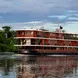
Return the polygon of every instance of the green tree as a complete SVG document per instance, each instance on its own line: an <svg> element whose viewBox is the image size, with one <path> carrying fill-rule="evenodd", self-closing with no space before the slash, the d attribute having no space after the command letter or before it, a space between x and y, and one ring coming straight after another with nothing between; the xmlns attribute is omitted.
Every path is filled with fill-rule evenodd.
<svg viewBox="0 0 78 78"><path fill-rule="evenodd" d="M5 27L1 27L4 29L0 31L0 52L4 52L9 51L10 52L11 51L15 51L16 49L14 46L14 39L15 31L11 30L11 27L9 26L3 26Z"/></svg>
<svg viewBox="0 0 78 78"><path fill-rule="evenodd" d="M6 26L2 27L6 37L7 38L8 38L10 34L11 37L10 29L12 28L9 26Z"/></svg>

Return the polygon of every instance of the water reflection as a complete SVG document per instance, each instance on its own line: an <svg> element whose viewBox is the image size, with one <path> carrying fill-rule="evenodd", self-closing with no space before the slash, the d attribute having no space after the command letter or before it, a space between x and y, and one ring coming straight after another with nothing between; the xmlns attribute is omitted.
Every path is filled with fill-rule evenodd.
<svg viewBox="0 0 78 78"><path fill-rule="evenodd" d="M3 58L4 59L0 60L0 66L1 70L5 73L3 73L4 75L8 75L10 70L13 65L13 59L9 59Z"/></svg>
<svg viewBox="0 0 78 78"><path fill-rule="evenodd" d="M24 57L23 57L19 65L17 65L17 78L78 78L78 57L76 56L34 56L30 57L32 56L28 57L30 56L26 56Z"/></svg>
<svg viewBox="0 0 78 78"><path fill-rule="evenodd" d="M8 57L1 57L0 55L0 78L78 78L78 57L76 56L21 56L17 57L16 55L16 57L12 56Z"/></svg>
<svg viewBox="0 0 78 78"><path fill-rule="evenodd" d="M16 60L13 56L7 55L0 55L0 78L16 78L16 69L13 68L17 66L15 65L18 65L19 64L21 60L19 61L18 57Z"/></svg>

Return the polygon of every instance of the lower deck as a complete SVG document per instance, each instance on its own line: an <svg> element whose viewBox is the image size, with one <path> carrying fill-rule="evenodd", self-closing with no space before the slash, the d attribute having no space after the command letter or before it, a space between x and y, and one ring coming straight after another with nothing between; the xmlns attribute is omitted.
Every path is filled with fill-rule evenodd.
<svg viewBox="0 0 78 78"><path fill-rule="evenodd" d="M69 47L45 47L39 46L41 47L37 46L33 47L35 46L23 46L21 47L20 48L20 53L29 53L33 54L37 53L44 54L76 54L74 53L78 54L78 52L77 48Z"/></svg>

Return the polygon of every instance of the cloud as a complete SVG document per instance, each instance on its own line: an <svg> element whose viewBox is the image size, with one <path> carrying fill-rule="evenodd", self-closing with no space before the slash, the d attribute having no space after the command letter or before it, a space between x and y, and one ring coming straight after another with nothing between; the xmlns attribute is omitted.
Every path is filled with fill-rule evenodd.
<svg viewBox="0 0 78 78"><path fill-rule="evenodd" d="M61 12L59 11L73 10L78 10L78 9L74 9L77 8L78 8L77 2L78 2L77 0L72 1L74 0L37 0L39 1L35 0L1 0L0 7L0 12L5 12L3 13L8 12L28 12L39 13L43 13L41 14L45 13L46 14L54 11Z"/></svg>
<svg viewBox="0 0 78 78"><path fill-rule="evenodd" d="M77 13L78 11L74 10L70 10L67 12L72 13Z"/></svg>
<svg viewBox="0 0 78 78"><path fill-rule="evenodd" d="M56 17L60 19L63 19L67 17L66 15L51 15L53 16L49 16L47 17L52 18Z"/></svg>
<svg viewBox="0 0 78 78"><path fill-rule="evenodd" d="M77 27L78 23L78 22L72 22L72 24L69 20L67 23L59 23L59 26L58 23L54 23L46 21L45 22L43 21L32 21L30 22L25 22L11 23L0 23L0 28L1 30L2 26L7 26L5 25L10 26L11 26L13 30L22 29L32 29L30 28L37 29L41 29L39 28L43 26L45 29L46 29L50 31L54 31L58 28L59 28L60 25L64 27L63 28L66 32L77 33L78 33L78 27L77 29L78 25Z"/></svg>
<svg viewBox="0 0 78 78"><path fill-rule="evenodd" d="M74 20L72 21L77 20L78 22L78 17L71 17L67 19L72 20Z"/></svg>
<svg viewBox="0 0 78 78"><path fill-rule="evenodd" d="M7 26L11 26L12 27L12 29L24 29L24 28L40 28L42 25L44 28L48 28L48 29L52 27L55 27L55 28L58 27L58 24L55 24L51 22L44 22L44 21L18 22L18 23L0 23L0 28L2 28L2 27L7 25ZM51 29L50 30L51 30Z"/></svg>
<svg viewBox="0 0 78 78"><path fill-rule="evenodd" d="M23 24L23 28L26 24L27 27L27 25L30 26L28 25L32 26L30 25L35 26L33 25L35 24L37 26L41 25L45 25L49 26L47 25L57 24L57 22L61 23L62 24L66 24L67 21L67 23L70 22L78 22L78 0L37 0L39 1L35 0L1 0L0 5L0 22L3 26L4 25L9 23L10 26L12 23L13 28L18 28L18 27L20 28ZM35 22L34 24L32 24L32 21L36 21ZM3 24L4 23L6 24Z"/></svg>
<svg viewBox="0 0 78 78"><path fill-rule="evenodd" d="M0 16L0 19L4 17Z"/></svg>

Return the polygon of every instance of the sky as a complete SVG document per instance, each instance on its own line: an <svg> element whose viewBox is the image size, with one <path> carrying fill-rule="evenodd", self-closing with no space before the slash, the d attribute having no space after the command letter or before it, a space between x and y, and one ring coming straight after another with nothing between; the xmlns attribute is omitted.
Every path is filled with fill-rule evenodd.
<svg viewBox="0 0 78 78"><path fill-rule="evenodd" d="M14 29L32 28L40 28L42 26L47 29L52 30L57 29L55 28L59 28L59 26L63 26L63 29L67 32L69 32L78 33L78 25L77 27L78 23L78 0L0 0L0 28L1 30L2 26L8 25L10 26Z"/></svg>

